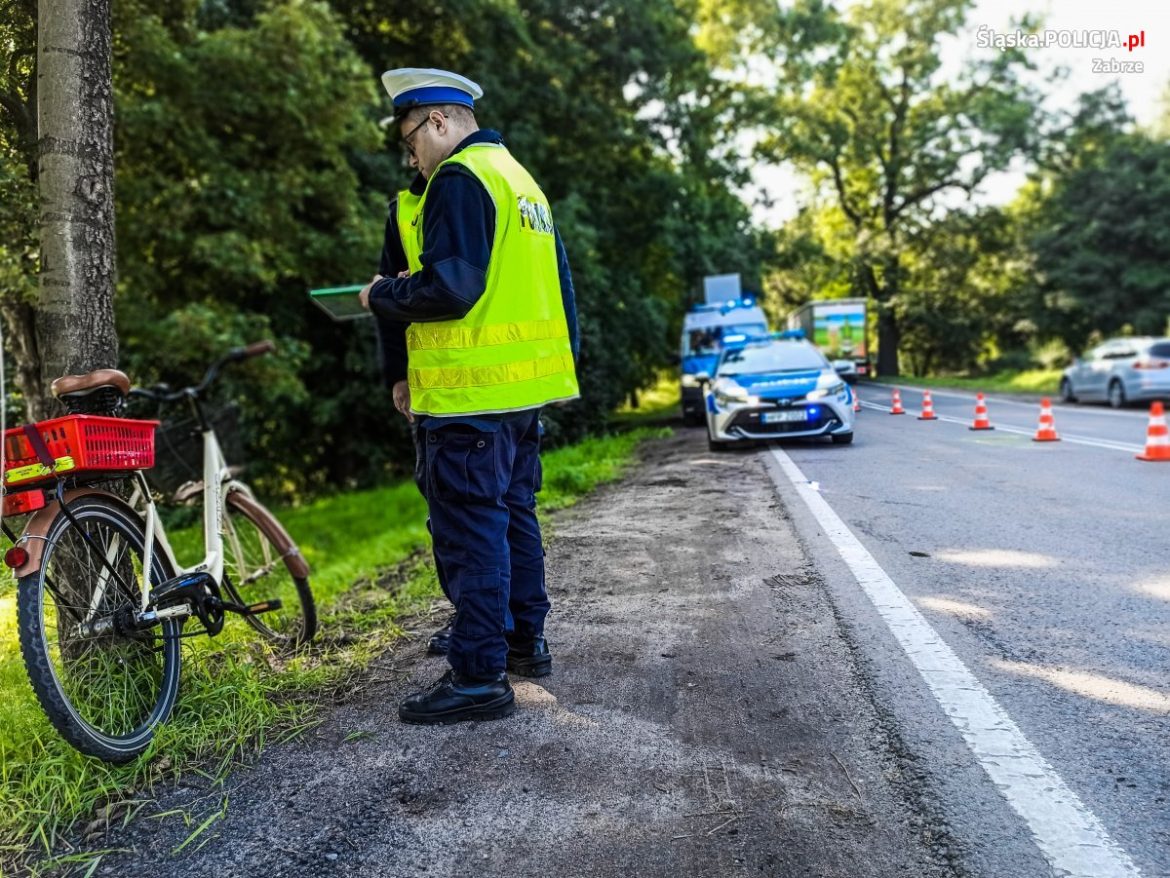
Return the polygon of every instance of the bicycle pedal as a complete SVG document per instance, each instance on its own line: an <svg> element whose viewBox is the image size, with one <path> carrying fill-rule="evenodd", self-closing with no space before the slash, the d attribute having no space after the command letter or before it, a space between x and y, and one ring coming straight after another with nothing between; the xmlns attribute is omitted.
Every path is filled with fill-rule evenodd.
<svg viewBox="0 0 1170 878"><path fill-rule="evenodd" d="M243 615L253 616L272 611L281 609L283 605L281 599L270 599L272 600L263 601L244 607Z"/></svg>

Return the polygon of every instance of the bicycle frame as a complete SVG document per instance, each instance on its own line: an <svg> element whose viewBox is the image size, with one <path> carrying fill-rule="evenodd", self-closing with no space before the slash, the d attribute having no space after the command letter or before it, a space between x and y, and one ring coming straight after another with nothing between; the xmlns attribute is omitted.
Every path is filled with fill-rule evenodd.
<svg viewBox="0 0 1170 878"><path fill-rule="evenodd" d="M191 402L199 425L203 448L202 511L202 525L205 554L201 561L191 566L181 567L167 536L144 474L137 471L135 489L129 504L137 509L141 503L145 521L145 533L153 535L154 539L147 539L143 553L143 571L151 571L156 544L162 550L179 576L207 572L218 585L222 585L224 577L225 510L228 494L236 490L251 498L252 492L245 484L234 479L222 451L214 430L206 420L197 400L192 397ZM189 607L182 606L158 610L158 618L190 614ZM150 590L149 577L144 575L141 610L145 613L149 609ZM95 608L100 605L100 590L95 596Z"/></svg>

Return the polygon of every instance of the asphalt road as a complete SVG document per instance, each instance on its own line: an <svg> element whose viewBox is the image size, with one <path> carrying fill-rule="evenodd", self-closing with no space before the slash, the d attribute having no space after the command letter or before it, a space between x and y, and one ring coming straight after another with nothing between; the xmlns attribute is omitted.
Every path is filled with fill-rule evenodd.
<svg viewBox="0 0 1170 878"><path fill-rule="evenodd" d="M853 642L858 645L879 705L888 705L894 723L921 761L928 782L964 850L964 861L975 875L1079 874L1055 863L1048 828L1060 795L1043 787L1063 784L1116 849L1115 865L1083 867L1080 874L1170 876L1170 479L1170 464L1140 463L1133 456L1145 443L1147 411L1057 405L1054 416L1061 443L1033 443L1039 405L991 396L988 401L994 432L969 432L974 396L947 391L933 394L940 421L919 422L921 392L904 388L905 417L888 415L889 389L863 385L855 443L851 447L790 443L783 450L804 479L778 475L781 494L794 513L808 553L817 559ZM964 724L942 705L844 561L827 528L801 497L813 488L997 705L1055 774L1036 786L1031 825L1007 803L1015 794L994 782L960 731ZM995 848L1012 851L1006 862L991 862Z"/></svg>

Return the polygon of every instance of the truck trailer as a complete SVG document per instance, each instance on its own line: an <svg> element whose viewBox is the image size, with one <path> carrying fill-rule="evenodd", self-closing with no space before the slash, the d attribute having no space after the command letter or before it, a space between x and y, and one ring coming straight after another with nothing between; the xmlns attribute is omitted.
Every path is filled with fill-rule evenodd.
<svg viewBox="0 0 1170 878"><path fill-rule="evenodd" d="M867 300L862 298L811 301L789 315L786 326L790 329L800 329L821 351L844 379L851 382L870 375L872 371L868 356L867 331Z"/></svg>

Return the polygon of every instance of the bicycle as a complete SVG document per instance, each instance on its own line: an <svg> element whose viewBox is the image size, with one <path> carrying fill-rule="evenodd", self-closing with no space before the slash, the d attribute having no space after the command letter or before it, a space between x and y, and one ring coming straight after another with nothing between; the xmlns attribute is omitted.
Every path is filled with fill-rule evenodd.
<svg viewBox="0 0 1170 878"><path fill-rule="evenodd" d="M4 514L30 514L19 539L5 523L2 529L13 543L3 559L17 577L17 615L22 654L36 697L56 730L78 751L112 763L128 762L145 750L176 704L180 679L180 638L221 633L228 612L242 616L260 635L279 647L296 648L313 639L317 614L309 583L309 568L289 534L228 466L200 400L225 365L272 352L270 340L230 350L210 366L199 384L174 391L165 385L132 389L124 373L108 369L56 380L51 391L67 407L67 416L5 431ZM154 432L160 421L118 417L128 397L150 400L162 406L187 401L203 441L203 479L184 493L202 497L204 558L197 565L179 568L144 473L154 465ZM201 627L183 631L195 619Z"/></svg>

